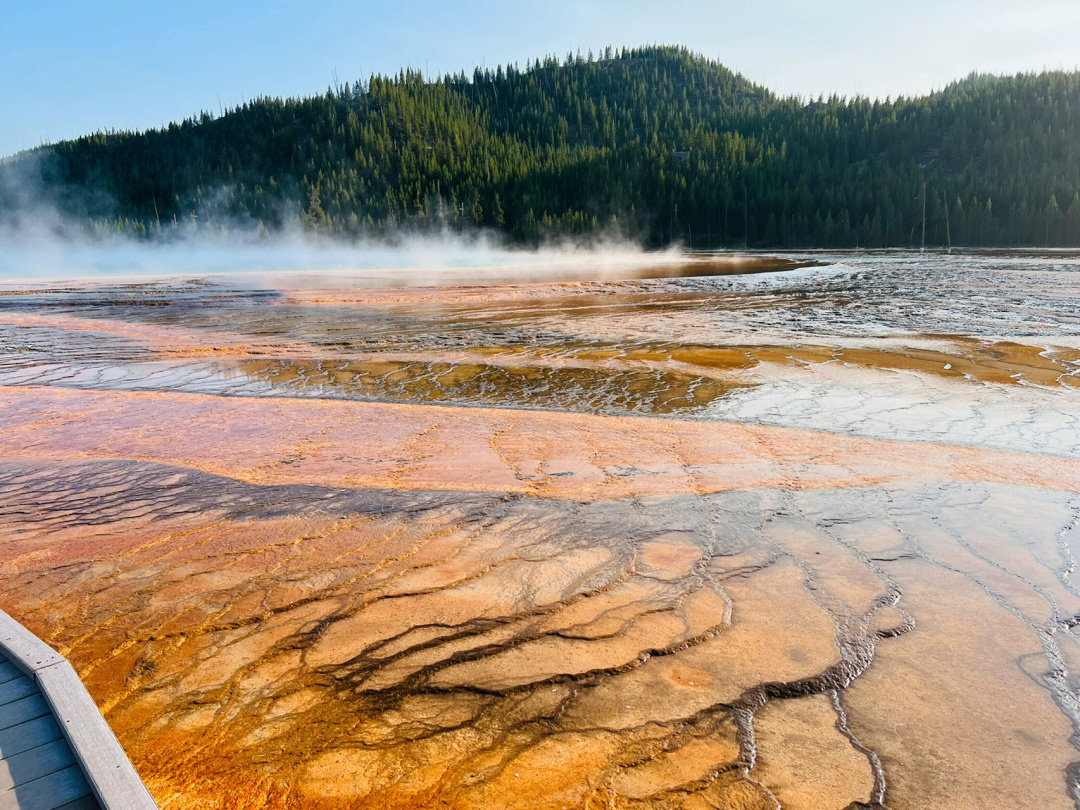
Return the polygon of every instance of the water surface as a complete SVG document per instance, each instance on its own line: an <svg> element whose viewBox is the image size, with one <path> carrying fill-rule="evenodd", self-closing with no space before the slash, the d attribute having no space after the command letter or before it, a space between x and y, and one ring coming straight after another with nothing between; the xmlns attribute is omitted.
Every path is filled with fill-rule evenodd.
<svg viewBox="0 0 1080 810"><path fill-rule="evenodd" d="M1080 532L1080 259L1065 253L894 254L797 255L781 270L743 275L642 272L504 285L374 288L355 278L189 278L5 285L0 303L0 595L4 607L71 658L162 807L690 807L753 808L1076 807L1080 597L1074 553Z"/></svg>

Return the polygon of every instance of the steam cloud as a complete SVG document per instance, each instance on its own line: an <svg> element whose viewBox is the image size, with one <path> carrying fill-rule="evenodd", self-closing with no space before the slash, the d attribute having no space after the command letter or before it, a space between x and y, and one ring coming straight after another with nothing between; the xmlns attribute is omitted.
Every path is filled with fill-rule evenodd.
<svg viewBox="0 0 1080 810"><path fill-rule="evenodd" d="M462 284L486 284L634 276L637 269L679 265L688 259L676 248L661 252L646 251L625 236L607 236L585 244L549 243L533 249L515 248L493 232L466 234L445 229L438 232L402 232L393 236L348 240L315 234L302 227L294 209L280 219L294 225L270 233L256 223L222 217L219 209L177 226L170 224L145 239L87 226L87 222L62 214L42 187L35 159L22 156L0 167L0 281L8 284L63 280L225 276L254 284L272 278L274 284L303 284L307 286L400 286Z"/></svg>
<svg viewBox="0 0 1080 810"><path fill-rule="evenodd" d="M562 280L633 275L635 268L679 264L686 260L678 251L647 252L628 242L610 239L589 245L551 244L532 250L510 248L492 233L469 236L447 232L436 234L403 234L391 240L366 239L350 241L314 236L297 229L271 234L231 229L226 236L188 228L159 239L136 239L119 236L91 236L44 225L0 229L0 278L7 282L169 276L202 277L220 275L256 278L269 272L281 274L283 280L309 273L312 284L331 285L337 276L343 283L381 285L479 284Z"/></svg>

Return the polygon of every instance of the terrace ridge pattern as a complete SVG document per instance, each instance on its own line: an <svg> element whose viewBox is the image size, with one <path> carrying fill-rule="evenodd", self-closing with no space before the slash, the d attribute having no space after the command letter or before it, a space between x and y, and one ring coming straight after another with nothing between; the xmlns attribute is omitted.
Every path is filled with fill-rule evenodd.
<svg viewBox="0 0 1080 810"><path fill-rule="evenodd" d="M1073 271L962 257L955 273L931 260L888 258L887 272L762 279L699 278L458 290L251 292L188 285L14 293L0 300L0 593L23 622L71 659L163 808L520 808L524 810L836 810L862 808L1076 807L1080 679L1080 443L1075 410L1080 336ZM924 329L919 335L880 332L911 320ZM993 294L994 307L966 303Z"/></svg>

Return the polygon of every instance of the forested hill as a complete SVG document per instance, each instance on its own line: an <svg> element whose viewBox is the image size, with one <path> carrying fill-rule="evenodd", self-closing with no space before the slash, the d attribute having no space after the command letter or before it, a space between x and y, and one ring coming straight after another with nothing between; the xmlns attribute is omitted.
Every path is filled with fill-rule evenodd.
<svg viewBox="0 0 1080 810"><path fill-rule="evenodd" d="M905 246L921 242L925 182L926 244L985 245L1080 245L1080 73L1057 73L997 77L973 76L926 97L888 101L833 98L811 102L781 97L686 49L653 47L428 79L413 71L346 85L309 99L260 98L216 118L207 114L157 131L94 134L12 157L1 166L0 217L25 201L28 178L44 185L34 194L95 225L148 233L194 219L213 228L245 221L272 229L297 220L313 230L340 235L430 227L501 229L520 242L615 229L654 245L678 241L691 246Z"/></svg>

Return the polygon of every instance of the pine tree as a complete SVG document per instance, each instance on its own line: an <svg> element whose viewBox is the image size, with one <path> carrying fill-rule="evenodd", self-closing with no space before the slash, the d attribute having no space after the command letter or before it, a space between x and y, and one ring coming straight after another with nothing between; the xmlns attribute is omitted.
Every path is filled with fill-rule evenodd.
<svg viewBox="0 0 1080 810"><path fill-rule="evenodd" d="M927 97L884 102L824 98L810 104L780 97L717 64L678 48L652 47L591 60L578 56L428 80L413 71L351 83L310 99L260 99L214 118L208 114L145 133L101 133L45 147L0 163L0 222L18 215L25 171L60 212L94 226L140 234L196 219L204 227L248 219L270 230L289 226L293 210L305 226L326 233L390 232L398 228L496 228L515 238L594 232L612 220L651 246L692 238L694 245L906 245L921 222L919 191L924 180L932 191L927 208L927 241L944 241L946 218L955 244L1080 244L1080 140L1080 72L963 80Z"/></svg>
<svg viewBox="0 0 1080 810"><path fill-rule="evenodd" d="M318 231L323 229L326 224L326 215L322 207L318 188L314 186L309 188L307 206L305 210L305 220L309 228L313 231Z"/></svg>

